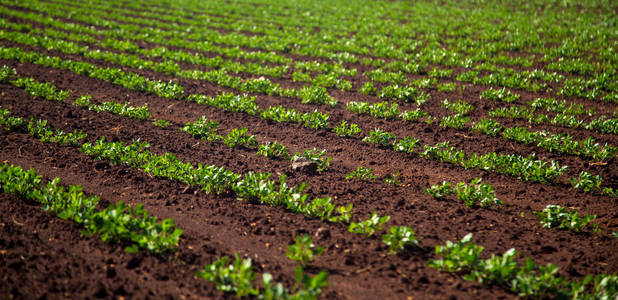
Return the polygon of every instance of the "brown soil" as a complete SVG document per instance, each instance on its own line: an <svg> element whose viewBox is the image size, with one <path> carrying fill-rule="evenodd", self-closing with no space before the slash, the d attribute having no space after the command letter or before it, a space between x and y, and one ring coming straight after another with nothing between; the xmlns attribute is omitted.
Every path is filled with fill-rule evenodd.
<svg viewBox="0 0 618 300"><path fill-rule="evenodd" d="M389 255L379 236L368 238L349 233L345 226L315 220L274 207L240 202L233 197L208 195L177 182L151 176L135 169L94 160L74 148L42 143L25 132L0 131L0 161L35 169L46 179L60 178L64 184L81 185L87 193L101 196L101 205L123 201L132 205L143 204L150 213L160 218L172 218L184 232L176 252L168 256L124 253L122 245L106 245L97 237L84 237L77 225L51 216L38 207L6 194L0 195L0 298L35 299L88 298L182 299L189 298L227 299L235 296L217 291L213 284L195 278L195 272L218 257L237 253L253 259L258 272L268 272L289 287L293 286L295 264L285 257L285 249L298 234L309 233L326 252L309 265L308 272L328 271L330 284L324 293L324 299L513 299L517 297L501 289L466 281L456 274L443 273L426 266L429 260L439 258L433 253L434 246L474 233L474 240L485 248L484 257L516 247L521 262L526 256L541 264L552 263L559 266L561 275L576 281L589 274L618 272L618 240L610 235L618 229L618 206L614 198L572 190L564 175L554 185L523 182L512 177L478 170L467 170L448 164L403 154L362 142L359 138L341 139L329 131L307 129L298 125L267 122L258 118L183 101L176 101L124 89L114 85L66 71L1 59L0 64L15 67L20 76L31 76L40 81L48 81L71 92L70 100L87 93L97 102L113 100L148 106L154 118L169 120L172 126L164 129L153 126L151 121L140 121L103 113L98 114L65 102L57 103L33 97L9 84L1 84L0 105L17 116L47 119L50 126L67 131L83 130L91 141L103 136L110 140L128 142L137 139L149 142L154 153L172 152L186 162L219 165L238 173L261 170L273 173L276 178L286 173L291 184L307 183L313 197L331 196L336 204L353 203L357 221L374 211L392 217L387 225L406 225L416 230L420 245L397 255ZM442 129L436 125L380 120L347 112L342 105L335 108L319 106L320 111L329 113L332 125L343 119L357 123L367 132L377 126L401 136L408 135L419 138L422 144L432 144L448 140L467 152L535 153L544 160L555 160L569 166L568 176L572 176L583 170L601 174L605 183L615 187L618 180L618 167L615 158L606 165L595 165L575 156L560 155L537 148L469 132ZM224 143L199 141L177 129L201 116L219 121L221 134L238 127L246 127L262 141L278 141L294 152L315 147L327 150L334 158L330 171L315 176L292 171L287 162L256 156L254 151L227 147ZM493 185L504 205L496 209L467 208L453 199L437 201L422 192L428 186L445 181L469 181L476 176ZM560 204L597 217L602 233L594 234L542 228L532 211L542 210L548 204ZM479 99L478 95L483 88L469 85L462 94L431 91L433 97L423 109L437 117L448 114L439 104L442 99L463 99L477 107L471 116L475 121L500 104ZM200 81L173 78L154 72L124 68L153 79L174 80L184 86L185 92L211 95L231 90ZM312 111L316 106L302 104L296 100L258 95L256 102L263 108L280 104L301 111ZM617 136L553 127L552 131L568 133L579 139L590 136L613 145L618 144ZM364 181L344 179L345 175L360 165L373 168L378 180ZM334 92L342 102L377 99L356 94ZM401 185L396 187L384 183L382 178L401 170ZM69 59L87 61L103 66L118 66L54 52L47 53ZM581 102L586 106L615 109L616 105ZM505 125L529 126L524 122L503 120ZM539 95L522 93L522 103ZM276 81L284 85L291 85L289 78ZM2 46L14 45L3 41ZM19 46L24 49L43 50Z"/></svg>

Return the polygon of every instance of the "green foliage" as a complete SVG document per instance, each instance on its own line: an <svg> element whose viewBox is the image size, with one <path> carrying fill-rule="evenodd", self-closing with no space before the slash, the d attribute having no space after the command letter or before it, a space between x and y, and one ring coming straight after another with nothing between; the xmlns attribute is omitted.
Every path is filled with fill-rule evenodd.
<svg viewBox="0 0 618 300"><path fill-rule="evenodd" d="M389 177L390 176L388 176L384 178L384 182L391 185L396 186L400 185L401 183L399 180L400 172L398 171L394 173Z"/></svg>
<svg viewBox="0 0 618 300"><path fill-rule="evenodd" d="M157 127L163 128L167 128L170 124L171 123L167 120L161 119L153 119L153 125Z"/></svg>
<svg viewBox="0 0 618 300"><path fill-rule="evenodd" d="M27 126L28 132L38 138L44 142L57 143L64 146L68 145L75 146L80 145L80 140L88 136L81 131L75 131L71 133L67 133L63 131L59 130L54 131L54 130L47 127L47 120L37 120L31 119Z"/></svg>
<svg viewBox="0 0 618 300"><path fill-rule="evenodd" d="M565 208L558 205L547 205L546 208L539 212L533 212L540 220L543 227L550 228L554 227L567 229L576 232L580 232L586 229L596 233L600 231L597 224L591 222L597 217L594 215L585 215L580 217L578 211L569 211Z"/></svg>
<svg viewBox="0 0 618 300"><path fill-rule="evenodd" d="M0 168L0 186L5 193L13 194L24 199L41 203L43 209L63 219L71 220L85 227L85 235L98 234L104 242L114 242L127 245L126 252L137 252L140 248L156 253L163 253L174 250L183 231L175 227L174 223L170 218L158 223L155 217L150 217L141 204L135 207L126 206L122 201L111 205L103 210L97 211L99 197L93 196L86 196L81 186L69 186L65 188L59 185L59 179L57 178L45 184L34 169L25 171L19 167L4 163Z"/></svg>
<svg viewBox="0 0 618 300"><path fill-rule="evenodd" d="M324 250L322 247L314 245L310 236L305 234L304 235L295 237L295 243L291 245L287 246L286 257L294 261L297 261L304 268L309 262L313 261L314 257L322 254Z"/></svg>
<svg viewBox="0 0 618 300"><path fill-rule="evenodd" d="M147 105L140 107L136 107L130 106L129 102L122 104L112 101L108 102L104 102L98 105L94 104L89 106L89 110L97 111L98 113L103 112L107 112L119 115L142 120L150 118L150 112Z"/></svg>
<svg viewBox="0 0 618 300"><path fill-rule="evenodd" d="M444 181L441 185L434 185L429 188L425 189L425 192L435 198L443 198L449 195L451 195L455 193L455 189L453 189L450 182L449 182Z"/></svg>
<svg viewBox="0 0 618 300"><path fill-rule="evenodd" d="M243 260L237 253L234 262L228 265L229 257L225 256L218 259L214 262L208 265L206 265L202 271L197 272L196 277L209 281L214 282L216 289L226 292L235 293L237 297L243 297L253 295L258 295L259 291L258 289L254 287L253 282L257 276L253 270L251 259L247 259Z"/></svg>
<svg viewBox="0 0 618 300"><path fill-rule="evenodd" d="M287 149L284 145L277 143L279 142L273 141L275 142L268 142L265 144L260 144L256 153L257 155L261 155L266 157L277 158L284 158L284 159L289 157L289 154Z"/></svg>
<svg viewBox="0 0 618 300"><path fill-rule="evenodd" d="M429 188L425 189L425 192L435 198L443 198L456 192L458 200L462 201L467 207L479 206L485 208L502 204L502 202L496 197L492 186L486 183L481 183L481 178L475 178L468 184L460 181L454 188L450 182L445 182L440 185L434 185Z"/></svg>
<svg viewBox="0 0 618 300"><path fill-rule="evenodd" d="M26 92L33 96L41 97L47 100L56 101L63 101L67 99L69 95L68 91L57 90L57 88L52 84L47 82L43 83L36 81L34 78L31 77L27 78L17 78L17 80L10 82L19 88L24 88Z"/></svg>
<svg viewBox="0 0 618 300"><path fill-rule="evenodd" d="M372 172L372 168L365 168L361 166L360 166L354 171L353 171L346 175L345 179L348 180L356 178L356 179L365 180L376 179L376 177Z"/></svg>
<svg viewBox="0 0 618 300"><path fill-rule="evenodd" d="M332 157L325 157L326 153L326 150L320 150L315 148L308 150L304 150L302 154L297 152L291 159L291 162L301 158L307 159L312 161L317 164L317 171L320 172L327 171L330 166L330 162L332 161Z"/></svg>
<svg viewBox="0 0 618 300"><path fill-rule="evenodd" d="M231 147L243 147L253 149L258 147L258 143L254 135L247 135L248 128L233 128L227 135L224 139L225 144Z"/></svg>
<svg viewBox="0 0 618 300"><path fill-rule="evenodd" d="M0 126L5 130L11 130L15 128L25 127L27 123L23 118L10 116L10 111L6 109L2 109L0 106Z"/></svg>
<svg viewBox="0 0 618 300"><path fill-rule="evenodd" d="M346 138L347 137L351 137L356 135L361 132L361 128L356 124L352 123L348 125L347 121L346 120L342 120L338 125L333 128L333 131L337 136Z"/></svg>
<svg viewBox="0 0 618 300"><path fill-rule="evenodd" d="M82 95L74 100L73 105L77 106L86 107L90 106L90 100L93 98L89 95Z"/></svg>
<svg viewBox="0 0 618 300"><path fill-rule="evenodd" d="M413 245L418 245L418 241L415 237L415 232L411 228L404 226L390 226L388 233L382 235L382 239L385 244L389 247L389 254L396 254L396 253L404 250L406 246Z"/></svg>
<svg viewBox="0 0 618 300"><path fill-rule="evenodd" d="M424 145L424 151L419 154L422 157L426 157L448 162L467 168L473 168L485 170L491 170L500 173L518 177L523 180L531 180L543 183L551 181L562 174L567 168L566 166L562 167L557 163L553 161L547 162L535 159L537 155L532 155L525 157L515 154L508 155L491 152L483 155L479 155L475 153L468 155L461 150L457 150L453 147L449 145L449 141L432 146L428 145Z"/></svg>
<svg viewBox="0 0 618 300"><path fill-rule="evenodd" d="M330 96L327 91L324 87L316 86L305 86L299 91L299 95L301 99L302 103L309 104L319 104L323 105L336 106L338 101Z"/></svg>
<svg viewBox="0 0 618 300"><path fill-rule="evenodd" d="M455 90L456 88L456 84L453 82L448 82L450 83L446 83L438 84L437 87L438 91L443 92L450 92Z"/></svg>
<svg viewBox="0 0 618 300"><path fill-rule="evenodd" d="M229 293L235 293L237 297L256 297L257 299L272 300L315 300L322 294L322 289L328 285L328 273L321 272L314 276L307 275L300 266L295 269L295 287L293 291L287 289L280 283L274 283L272 275L268 273L262 273L262 289L255 287L253 282L257 277L250 259L242 260L236 253L234 262L228 265L229 257L225 256L206 266L203 270L196 273L196 277L209 281L214 283L217 289Z"/></svg>
<svg viewBox="0 0 618 300"><path fill-rule="evenodd" d="M501 131L503 127L497 122L493 120L484 118L479 121L474 123L471 128L471 130L475 131L480 132L487 135L496 136Z"/></svg>
<svg viewBox="0 0 618 300"><path fill-rule="evenodd" d="M461 100L461 99L456 102L451 102L447 99L443 99L442 106L447 109L451 111L455 112L456 115L460 115L463 116L467 114L473 110L475 108L470 104L469 104L465 101Z"/></svg>
<svg viewBox="0 0 618 300"><path fill-rule="evenodd" d="M397 151L407 153L413 153L414 151L418 146L419 139L413 138L409 136L406 136L402 139L400 139L394 142L393 147L395 151Z"/></svg>
<svg viewBox="0 0 618 300"><path fill-rule="evenodd" d="M189 134L194 137L209 141L220 140L224 138L216 133L219 126L219 123L215 121L207 119L204 115L194 122L187 122L185 126L180 129L180 130Z"/></svg>
<svg viewBox="0 0 618 300"><path fill-rule="evenodd" d="M440 122L440 126L446 128L462 129L466 123L470 122L470 117L465 117L461 115L457 114L456 115L443 117Z"/></svg>
<svg viewBox="0 0 618 300"><path fill-rule="evenodd" d="M558 275L559 268L553 264L538 265L527 257L523 265L514 260L517 253L514 249L510 249L501 255L492 255L487 259L479 259L484 248L471 241L473 234L469 234L456 243L449 241L444 246L436 245L436 254L441 255L442 259L429 261L429 266L447 272L464 273L464 279L481 283L500 286L517 294L522 297L527 297L537 299L611 299L618 290L618 276L600 274L596 276L587 276L581 281L569 281ZM586 286L592 283L590 290L594 294L584 294Z"/></svg>
<svg viewBox="0 0 618 300"><path fill-rule="evenodd" d="M374 86L372 81L368 81L363 84L363 85L359 90L359 92L365 95L375 95L377 90L376 89Z"/></svg>
<svg viewBox="0 0 618 300"><path fill-rule="evenodd" d="M485 98L490 100L503 102L510 103L515 101L519 99L521 95L513 93L505 88L501 88L503 89L489 89L482 92L481 91L480 97L481 99Z"/></svg>
<svg viewBox="0 0 618 300"><path fill-rule="evenodd" d="M353 233L369 236L373 236L377 231L382 230L382 226L390 219L390 216L384 216L380 217L376 212L373 212L371 216L367 217L369 218L359 223L351 222L348 227L348 230Z"/></svg>
<svg viewBox="0 0 618 300"><path fill-rule="evenodd" d="M12 77L16 75L16 70L13 68L3 65L1 69L0 70L0 83L9 83Z"/></svg>
<svg viewBox="0 0 618 300"><path fill-rule="evenodd" d="M427 113L417 108L418 109L403 111L399 116L400 118L405 121L413 122L417 121L422 117L427 115Z"/></svg>
<svg viewBox="0 0 618 300"><path fill-rule="evenodd" d="M581 171L577 178L569 178L569 181L573 186L575 188L581 189L586 192L597 191L601 190L601 186L602 180L600 175L595 176L585 171Z"/></svg>
<svg viewBox="0 0 618 300"><path fill-rule="evenodd" d="M362 141L388 147L392 144L390 143L396 140L396 136L395 135L381 129L377 128L370 132L369 131L369 135L365 137Z"/></svg>

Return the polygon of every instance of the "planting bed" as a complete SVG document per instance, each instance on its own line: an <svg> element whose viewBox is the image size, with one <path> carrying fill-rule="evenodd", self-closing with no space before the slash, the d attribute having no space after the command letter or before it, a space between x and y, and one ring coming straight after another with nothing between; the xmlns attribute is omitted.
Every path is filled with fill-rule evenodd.
<svg viewBox="0 0 618 300"><path fill-rule="evenodd" d="M618 83L614 1L548 1L542 5L464 1L377 2L263 1L0 1L0 165L0 244L0 299L78 298L225 299L241 296L266 299L513 299L517 298L614 299L618 298ZM235 256L250 260L257 276L249 280L253 288L244 296L238 278L210 275L204 267L227 255L233 261ZM100 217L121 202L133 208L141 206L160 223L149 230ZM88 210L81 201L73 216L62 192L52 193L47 183L59 177L61 186L81 186L85 195L101 198ZM289 259L290 245L305 234L324 252L303 263ZM557 205L583 218L562 222L543 219L549 205ZM393 232L405 226L414 233L399 248L387 244ZM10 165L36 171L42 183L28 185ZM457 256L454 249L440 250L449 240L469 249L469 254ZM339 130L342 120L361 129L346 136ZM270 287L261 280L265 272L286 291ZM380 226L368 225L374 212L388 221ZM114 150L136 142L149 144L145 148ZM262 154L276 144L285 146L286 152ZM326 154L298 160L307 149ZM307 281L299 282L295 273L301 267ZM245 141L234 136L246 127ZM84 134L62 141L68 132ZM326 273L328 285L316 283ZM474 255L475 244L485 249ZM212 172L211 165L228 170ZM501 264L488 258L502 257Z"/></svg>

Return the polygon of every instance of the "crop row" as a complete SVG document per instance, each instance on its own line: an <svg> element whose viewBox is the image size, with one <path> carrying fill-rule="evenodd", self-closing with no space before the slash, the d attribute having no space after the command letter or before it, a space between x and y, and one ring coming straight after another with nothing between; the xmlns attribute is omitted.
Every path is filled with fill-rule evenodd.
<svg viewBox="0 0 618 300"><path fill-rule="evenodd" d="M32 201L41 204L44 210L63 219L73 221L84 228L83 234L88 235L98 234L104 242L125 244L127 252L138 252L140 248L156 253L162 253L173 251L179 242L183 230L176 228L172 219L167 219L157 223L156 217L151 217L141 204L135 207L127 206L121 201L102 210L98 210L99 197L85 195L81 186L61 186L59 178L46 182L32 169L26 171L19 167L3 163L0 167L0 187L4 193L11 194L28 201Z"/></svg>
<svg viewBox="0 0 618 300"><path fill-rule="evenodd" d="M476 281L483 284L500 286L523 297L527 297L539 299L584 299L588 300L597 299L612 299L618 291L618 274L607 275L601 274L594 276L588 275L581 281L569 281L563 277L558 275L559 268L553 264L538 265L531 258L526 258L525 263L521 264L515 260L517 253L513 248L500 255L493 254L487 259L479 258L483 248L472 241L472 234L469 234L455 243L448 240L444 246L437 245L435 249L437 254L442 255L442 259L429 261L429 266L443 271L463 274L463 278L470 281ZM593 293L585 293L588 289Z"/></svg>
<svg viewBox="0 0 618 300"><path fill-rule="evenodd" d="M557 80L549 74L542 71L527 72L529 71L519 72L511 69L499 68L491 68L492 71L497 72L488 77L486 76L479 79L479 83L484 84L501 84L502 86L519 87L526 89L538 90L542 85L537 86L531 85L522 85L523 83L533 79L540 79L552 82ZM607 86L607 78L601 83L590 83L587 80L581 83L588 86L593 85L595 90L592 93L598 94L597 90L599 87L609 89L613 89ZM571 87L573 81L569 81L569 86L565 86L562 91L577 89L583 92L585 90L577 86ZM471 80L466 77L461 74L461 79L465 81ZM612 99L610 94L608 94L608 101ZM105 25L111 26L106 21ZM403 71L410 68L405 67ZM397 65L391 65L394 67Z"/></svg>
<svg viewBox="0 0 618 300"><path fill-rule="evenodd" d="M433 146L425 145L425 152L420 155L426 157L437 159L443 161L448 161L467 168L477 168L483 170L497 171L497 172L514 176L524 180L533 180L541 182L546 182L559 175L565 170L565 167L559 168L554 161L548 167L546 162L536 161L533 157L525 158L518 155L506 155L491 153L480 156L474 153L469 158L460 150L445 148L439 145ZM47 57L43 57L33 52L27 53L12 48L6 49L0 53L5 58L18 59L23 61L27 59L32 62L50 65L62 65L64 61ZM98 71L103 70L103 72L110 69L99 69L87 63L79 63L84 64L93 70ZM393 135L379 144L388 144L395 139ZM414 150L407 147L395 147L395 149L401 149L408 153ZM133 74L130 78L137 78L142 81L149 82L148 80ZM373 133L370 133L366 141L371 141ZM77 62L69 62L69 69ZM174 90L183 89L179 86L175 85ZM125 74L117 69L117 74ZM408 141L406 136L402 141ZM382 137L387 137L383 133ZM412 142L412 147L416 144ZM518 162L514 165L513 166L513 162ZM396 146L401 143L395 143Z"/></svg>

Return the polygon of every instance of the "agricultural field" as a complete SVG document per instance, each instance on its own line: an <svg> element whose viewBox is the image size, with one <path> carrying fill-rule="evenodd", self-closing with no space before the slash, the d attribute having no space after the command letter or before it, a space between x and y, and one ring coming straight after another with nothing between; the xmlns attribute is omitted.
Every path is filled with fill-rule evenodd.
<svg viewBox="0 0 618 300"><path fill-rule="evenodd" d="M138 0L0 0L0 299L490 299L618 299L618 2L609 0L484 1L480 0L392 1Z"/></svg>

